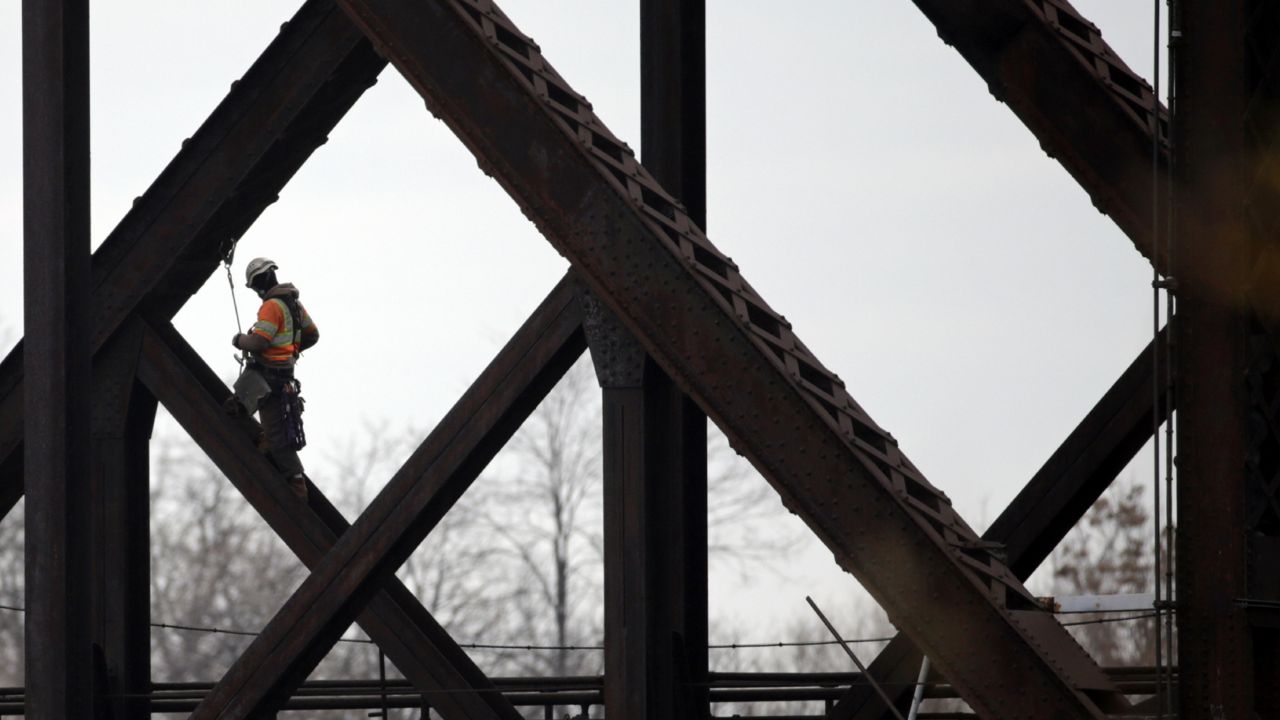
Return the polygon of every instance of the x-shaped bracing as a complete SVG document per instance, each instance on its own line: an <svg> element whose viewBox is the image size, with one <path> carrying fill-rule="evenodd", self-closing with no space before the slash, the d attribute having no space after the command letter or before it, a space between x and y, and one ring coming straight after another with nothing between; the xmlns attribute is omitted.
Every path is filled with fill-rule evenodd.
<svg viewBox="0 0 1280 720"><path fill-rule="evenodd" d="M987 712L1055 712L1084 718L1126 704L1057 623L1034 603L1004 563L979 539L852 399L701 233L570 88L543 61L536 47L488 2L352 1L341 4L469 147L673 378L721 427L905 630L933 657L974 708ZM459 459L443 456L420 482L399 474L373 502L206 699L195 717L243 717L269 708L320 659L362 606L362 595L403 561L438 515L436 486L456 470Z"/></svg>
<svg viewBox="0 0 1280 720"><path fill-rule="evenodd" d="M1155 351L1159 351L1161 363L1168 361L1167 328L1156 341L1145 347L984 534L983 539L1001 544L1009 566L1021 580L1029 577L1150 438L1153 427L1154 396L1159 398L1159 422L1167 421L1176 404L1167 375L1157 373ZM923 656L906 636L899 634L879 654L867 669L873 678L884 685L901 707L909 704ZM834 720L867 720L892 717L880 699L865 685L854 685L827 715Z"/></svg>
<svg viewBox="0 0 1280 720"><path fill-rule="evenodd" d="M142 197L94 255L94 352L131 324L147 330L147 357L141 368L148 384L219 464L292 549L307 562L315 562L346 527L343 518L316 491L311 504L316 514L299 513L279 491L278 473L256 453L244 430L220 412L208 413L210 398L219 398L220 382L168 327L168 320L213 272L228 240L242 234L386 65L340 11L324 0L313 0L305 4ZM362 622L400 669L424 692L432 692L439 710L451 718L516 717L514 711L406 589L394 580L386 582ZM0 366L0 510L8 511L22 494L22 350L18 346ZM434 691L461 688L470 692L442 694Z"/></svg>
<svg viewBox="0 0 1280 720"><path fill-rule="evenodd" d="M722 427L856 575L863 579L908 634L916 636L975 708L1010 710L1009 697L981 677L949 620L968 620L988 632L988 655L1028 661L1024 673L1007 681L1046 691L1035 698L1038 710L1049 699L1074 716L1096 711L1080 690L1096 683L1086 667L1072 667L1083 654L1071 645L1035 650L1027 645L1031 638L1061 640L1061 629L1034 610L1019 607L1029 599L1011 574L952 512L946 499L927 483L821 365L682 212L543 60L534 45L488 3L442 2L419 5L391 1L343 4L387 53L552 240L662 364ZM191 267L172 264L160 274L181 286L211 269L211 237L239 234L315 145L304 142L274 157L275 165L292 168L234 197L223 197L221 227L205 215L203 246L186 237ZM369 581L412 544L402 527L377 542L389 542L346 596L332 598L351 618L376 586ZM353 50L370 81L382 65L329 15L323 25ZM100 303L95 348L134 308ZM324 641L318 629L285 652L295 673ZM861 546L868 537L884 539L898 535L907 551L878 558ZM966 607L952 614L926 596L948 582ZM133 295L164 311L186 297L149 288ZM0 451L11 451L17 442L10 411L0 429ZM131 267L100 250L94 271ZM756 408L770 406L763 399L780 400L781 417L762 419ZM849 516L868 520L856 538L841 521ZM140 259L164 264L178 254L142 253ZM332 552L309 581L341 563ZM920 576L934 569L947 576L933 586ZM19 396L19 384L4 384L6 404ZM309 3L299 15L322 13L321 3ZM443 47L468 60L450 65ZM884 565L904 561L903 572L885 572ZM430 497L408 514L429 512ZM1101 685L1092 689L1095 700L1109 692ZM223 693L235 682L231 674L219 687ZM0 378L15 378L11 361ZM253 647L237 667L252 661Z"/></svg>

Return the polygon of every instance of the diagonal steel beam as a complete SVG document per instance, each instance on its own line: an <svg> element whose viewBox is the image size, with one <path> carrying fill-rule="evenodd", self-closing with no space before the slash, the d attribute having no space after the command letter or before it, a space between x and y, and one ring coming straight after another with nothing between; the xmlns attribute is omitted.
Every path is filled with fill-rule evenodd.
<svg viewBox="0 0 1280 720"><path fill-rule="evenodd" d="M1155 390L1153 347L1158 347L1163 363L1169 356L1167 329L1158 336L1158 343L1149 344L1133 361L983 535L983 539L1003 546L1009 568L1023 581L1031 575L1152 436ZM923 657L907 637L900 634L885 647L869 667L870 675L890 688L900 703L908 702ZM887 718L883 704L867 687L855 686L833 707L828 716L836 720ZM1159 379L1160 421L1167 421L1174 408L1173 390L1164 374Z"/></svg>
<svg viewBox="0 0 1280 720"><path fill-rule="evenodd" d="M168 323L155 323L146 337L140 374L142 380L305 565L312 568L348 528L348 523L316 487L310 489L307 511L288 489L276 468L256 449L252 420L236 421L220 407L230 392ZM418 689L432 693L432 707L445 718L520 718L516 711L404 585L393 576L386 577L358 622ZM554 349L547 371L558 377L586 346L580 331L570 322L545 322L562 318L536 313L528 328ZM566 317L574 319L576 288L567 277L553 291L546 303L571 306Z"/></svg>
<svg viewBox="0 0 1280 720"><path fill-rule="evenodd" d="M535 45L489 2L478 0L339 0L341 4L478 158L669 374L717 423L834 553L840 564L859 578L902 629L933 658L973 708L985 714L1093 718L1128 704L1051 615L1042 610L1021 584L876 424L743 279L736 266L710 243L682 209L590 111L590 106L548 66ZM381 493L195 712L197 718L241 718L264 712L331 645L381 575L394 568L440 511L432 485L448 475L457 461L451 459L422 483L399 476Z"/></svg>
<svg viewBox="0 0 1280 720"><path fill-rule="evenodd" d="M8 457L0 461L0 520L4 519L22 497L24 486L24 465L22 448L20 444Z"/></svg>
<svg viewBox="0 0 1280 720"><path fill-rule="evenodd" d="M1169 357L1168 330L1162 330L1159 336L1140 353L984 534L984 539L1001 543L1005 548L1010 568L1020 578L1027 578L1039 566L1151 437L1156 413L1153 398L1160 397L1159 419L1162 424L1174 410L1173 390L1164 371ZM1152 351L1159 347L1161 376L1156 379Z"/></svg>
<svg viewBox="0 0 1280 720"><path fill-rule="evenodd" d="M155 317L171 318L216 268L227 241L241 236L350 108L386 65L340 11L327 0L308 0L189 140L93 255L93 351L101 347L137 307L146 307ZM0 364L0 463L6 460L21 441L23 391L22 346L21 342ZM0 497L15 490L3 487Z"/></svg>
<svg viewBox="0 0 1280 720"><path fill-rule="evenodd" d="M1033 133L1045 151L1060 162L1090 196L1095 206L1114 220L1143 255L1165 270L1167 241L1157 253L1152 247L1152 133L1160 135L1159 172L1167 173L1168 143L1167 113L1147 82L1133 72L1103 39L1098 28L1078 13L1067 0L912 0L933 23L944 42L955 47L987 83L992 95L1006 104Z"/></svg>
<svg viewBox="0 0 1280 720"><path fill-rule="evenodd" d="M232 716L253 717L269 714L265 707L278 708L320 660L369 599L439 521L586 348L575 279L570 274L549 295L363 513L355 526L342 535L320 564L332 568L334 557L345 557L351 564L338 569L368 582L353 595L322 581L326 576L319 565L285 606L199 706L193 717L211 717L224 711ZM395 546L361 543L381 524L405 530ZM275 663L270 660L283 640L285 648L300 647L289 636L302 640L308 652L291 662ZM311 611L309 601L318 601L335 612L327 615ZM255 658L267 658L265 666L255 665ZM282 625L295 628L280 635Z"/></svg>

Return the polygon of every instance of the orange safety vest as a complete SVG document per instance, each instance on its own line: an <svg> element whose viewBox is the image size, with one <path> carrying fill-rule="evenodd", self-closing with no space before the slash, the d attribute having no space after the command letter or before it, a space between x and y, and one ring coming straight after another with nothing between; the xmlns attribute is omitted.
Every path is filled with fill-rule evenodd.
<svg viewBox="0 0 1280 720"><path fill-rule="evenodd" d="M295 330L292 316L284 300L277 298L268 298L259 309L257 320L251 329L252 333L268 340L269 346L260 356L265 363L276 365L290 365L301 351L301 340L303 332L315 326L305 308L299 302L298 309L301 315L301 328Z"/></svg>

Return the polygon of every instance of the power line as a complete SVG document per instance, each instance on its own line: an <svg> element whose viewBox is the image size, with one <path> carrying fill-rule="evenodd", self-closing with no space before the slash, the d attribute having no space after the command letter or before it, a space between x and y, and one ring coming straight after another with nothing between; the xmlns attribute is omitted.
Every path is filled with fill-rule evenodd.
<svg viewBox="0 0 1280 720"><path fill-rule="evenodd" d="M460 643L459 647L465 649L490 650L558 651L604 651L603 645L549 645L527 644ZM788 641L708 644L708 650L731 650L828 646L840 644L834 640L818 640L814 641ZM223 628L151 622L150 627L172 630L251 637L257 637L258 632ZM1116 623L1158 617L1158 613L1153 612L1127 616L1098 618L1061 623L1065 627L1069 627ZM846 639L845 643L871 643L890 642L893 636ZM365 638L339 638L338 642L373 645L375 641ZM0 604L0 611L26 612L24 607Z"/></svg>
<svg viewBox="0 0 1280 720"><path fill-rule="evenodd" d="M210 627L203 627L177 624L152 622L149 627L192 632L199 632L213 634L220 634L249 637L259 636L259 632ZM372 640L365 638L339 638L337 642L364 644L374 644Z"/></svg>

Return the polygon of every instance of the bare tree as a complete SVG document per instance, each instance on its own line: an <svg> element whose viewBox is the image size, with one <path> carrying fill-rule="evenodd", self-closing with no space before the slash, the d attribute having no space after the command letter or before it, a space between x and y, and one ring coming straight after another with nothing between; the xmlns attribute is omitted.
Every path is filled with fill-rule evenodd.
<svg viewBox="0 0 1280 720"><path fill-rule="evenodd" d="M602 626L602 508L601 485L600 398L589 363L585 359L574 365L513 438L495 465L496 470L483 480L474 505L497 551L493 559L506 565L510 588L505 597L513 624L508 630L525 645L549 645L559 649L512 657L514 671L563 675L601 672L600 653L569 650L568 646L598 644Z"/></svg>
<svg viewBox="0 0 1280 720"><path fill-rule="evenodd" d="M25 617L19 609L23 606L24 598L25 537L24 533L25 503L20 499L5 517L0 518L0 606L0 638L0 686L18 686L24 683L24 637ZM0 317L0 347L7 352L15 341L15 334L7 323Z"/></svg>
<svg viewBox="0 0 1280 720"><path fill-rule="evenodd" d="M1093 595L1150 592L1152 588L1153 564L1150 515L1147 506L1146 486L1131 475L1115 482L1094 505L1051 556L1054 595ZM1101 665L1154 663L1154 628L1152 619L1122 622L1102 622L1071 627L1071 632ZM1074 621L1103 620L1106 616L1087 614L1073 617Z"/></svg>
<svg viewBox="0 0 1280 720"><path fill-rule="evenodd" d="M588 674L601 672L602 653L568 646L597 646L602 634L602 530L600 393L586 359L571 371L513 439L494 466L451 511L397 574L458 641L511 647L474 650L483 669L492 674ZM305 575L305 570L270 529L187 437L161 412L152 446L152 617L159 626L153 629L153 675L157 681L214 680L251 641L250 635L266 623ZM795 540L758 531L785 513L771 489L729 447L723 436L712 427L708 433L710 560L735 563L742 573L768 562ZM316 479L348 517L355 517L419 439L418 434L374 423L367 426L321 466ZM356 627L336 646L312 677L377 677L377 651ZM0 524L0 604L22 604L22 505ZM0 679L21 684L22 614L0 610ZM528 651L517 646L555 645L555 651Z"/></svg>
<svg viewBox="0 0 1280 720"><path fill-rule="evenodd" d="M0 605L5 606L0 609L0 686L21 686L24 681L24 629L25 615L18 609L24 606L24 502L20 499L6 517L0 520Z"/></svg>
<svg viewBox="0 0 1280 720"><path fill-rule="evenodd" d="M449 512L399 570L397 575L442 625L459 637L472 638L485 635L486 631L498 625L503 613L500 577L493 561L496 550L478 537L481 533L475 495L465 495ZM332 478L319 480L323 486L333 485L336 505L352 518L362 511L370 497L380 490L421 439L421 434L418 430L393 431L384 423L366 423L362 433L356 434L330 460Z"/></svg>
<svg viewBox="0 0 1280 720"><path fill-rule="evenodd" d="M709 562L731 567L744 576L775 569L777 564L784 561L803 536L781 521L789 515L776 492L730 444L727 437L710 421L707 427L708 497L708 546Z"/></svg>
<svg viewBox="0 0 1280 720"><path fill-rule="evenodd" d="M548 672L561 675L600 671L601 654L566 647L599 645L603 623L603 529L601 396L589 358L581 359L519 430L481 485L476 507L481 507L486 528L502 550L497 559L510 565L508 576L515 585L505 598L518 621L512 631L526 643L562 648L528 656L512 668L522 672ZM778 560L799 540L795 533L770 530L786 513L775 493L731 447L718 429L708 424L708 507L709 561L730 564L746 574Z"/></svg>
<svg viewBox="0 0 1280 720"><path fill-rule="evenodd" d="M265 625L304 576L304 568L227 481L188 439L163 424L153 443L151 500L152 614L157 623L199 627L253 631ZM209 680L225 671L252 638L199 631L157 628L153 641L153 676L160 681Z"/></svg>

